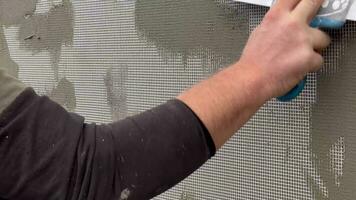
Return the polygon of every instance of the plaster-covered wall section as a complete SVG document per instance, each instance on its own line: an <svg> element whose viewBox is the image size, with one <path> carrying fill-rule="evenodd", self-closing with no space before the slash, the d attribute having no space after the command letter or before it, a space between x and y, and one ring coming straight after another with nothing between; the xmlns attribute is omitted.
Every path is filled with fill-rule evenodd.
<svg viewBox="0 0 356 200"><path fill-rule="evenodd" d="M175 0L137 0L135 6L135 16L136 26L141 36L158 47L162 55L172 55L181 56L182 60L186 68L189 59L194 57L199 58L205 61L204 65L208 74L235 61L238 57L248 37L248 19L246 13L241 9L235 9L217 1L194 0L196 1L186 0L177 1Z"/></svg>
<svg viewBox="0 0 356 200"><path fill-rule="evenodd" d="M322 200L326 199L331 200L339 199L346 200L351 200L355 199L356 193L355 187L356 187L356 129L356 60L355 56L356 48L356 28L355 23L350 22L345 29L348 34L335 32L335 37L343 37L343 40L339 40L338 44L343 46L342 50L339 56L333 58L338 60L338 70L332 74L322 73L318 76L318 99L317 103L313 106L311 122L312 127L311 132L311 148L313 161L317 174L318 178L309 180L313 189L315 199Z"/></svg>
<svg viewBox="0 0 356 200"><path fill-rule="evenodd" d="M0 0L0 67L34 88L40 94L49 96L67 109L85 116L87 122L108 123L143 111L173 98L183 90L234 62L239 58L250 32L258 25L268 8L224 0L53 0ZM161 200L199 200L214 199L293 200L297 199L314 200L350 200L355 198L356 176L356 140L355 136L356 104L356 62L354 54L356 50L356 22L349 22L343 30L332 32L334 43L325 53L326 59L324 70L308 75L308 83L303 93L294 102L284 103L273 100L266 103L247 125L238 132L224 148L201 169L171 190L154 199ZM129 199L130 190L123 190L121 199Z"/></svg>
<svg viewBox="0 0 356 200"><path fill-rule="evenodd" d="M25 48L31 51L35 54L44 51L49 51L52 66L54 73L55 79L58 80L58 66L61 56L61 50L63 45L71 45L73 41L73 10L71 2L68 0L63 0L63 2L59 4L53 6L48 12L44 13L36 14L26 17L20 26L19 35L19 39L23 48Z"/></svg>
<svg viewBox="0 0 356 200"><path fill-rule="evenodd" d="M30 51L33 56L43 51L48 51L51 62L55 82L51 88L49 88L46 94L59 103L71 111L75 111L76 102L74 84L64 77L59 80L58 71L58 67L61 56L61 50L63 45L71 45L73 41L73 30L74 26L73 17L74 17L72 3L68 0L62 0L64 1L55 3L54 1L46 2L50 4L50 8L47 12L37 13L37 4L40 3L36 0L0 0L0 24L6 27L19 27L18 35L18 39L20 43L19 48ZM17 78L19 70L17 65L11 58L7 46L6 38L1 28L0 34L3 52L2 51L0 60L3 68L6 68L7 71Z"/></svg>
<svg viewBox="0 0 356 200"><path fill-rule="evenodd" d="M107 102L110 108L110 111L112 116L112 120L114 121L123 119L128 116L127 109L127 87L128 71L128 67L126 66L117 66L119 67L111 68L107 69L104 79L107 95Z"/></svg>
<svg viewBox="0 0 356 200"><path fill-rule="evenodd" d="M25 18L30 16L35 12L36 8L37 0L0 0L0 23L6 26L9 26L22 23Z"/></svg>

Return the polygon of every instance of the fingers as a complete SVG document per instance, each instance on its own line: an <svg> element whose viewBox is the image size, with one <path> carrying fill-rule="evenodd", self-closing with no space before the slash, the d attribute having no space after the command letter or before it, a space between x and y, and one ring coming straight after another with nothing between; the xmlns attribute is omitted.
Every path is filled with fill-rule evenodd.
<svg viewBox="0 0 356 200"><path fill-rule="evenodd" d="M315 53L313 56L312 62L311 65L312 69L311 67L311 72L318 72L320 70L324 63L324 59L321 54L320 54L316 52Z"/></svg>
<svg viewBox="0 0 356 200"><path fill-rule="evenodd" d="M310 28L310 35L312 43L314 50L318 51L322 51L323 50L329 46L331 42L331 40L330 36L326 33L318 29Z"/></svg>
<svg viewBox="0 0 356 200"><path fill-rule="evenodd" d="M276 0L275 6L279 8L284 9L291 11L296 7L301 0Z"/></svg>
<svg viewBox="0 0 356 200"><path fill-rule="evenodd" d="M319 10L324 0L301 0L292 13L294 14L296 18L308 23L313 19ZM288 1L290 0L286 0L284 1Z"/></svg>
<svg viewBox="0 0 356 200"><path fill-rule="evenodd" d="M313 48L314 50L313 57L311 61L311 70L312 72L316 72L320 70L320 69L324 63L324 59L321 54L320 52L329 46L331 42L331 40L330 36L326 33L318 29L312 28L310 28L310 35L312 43Z"/></svg>

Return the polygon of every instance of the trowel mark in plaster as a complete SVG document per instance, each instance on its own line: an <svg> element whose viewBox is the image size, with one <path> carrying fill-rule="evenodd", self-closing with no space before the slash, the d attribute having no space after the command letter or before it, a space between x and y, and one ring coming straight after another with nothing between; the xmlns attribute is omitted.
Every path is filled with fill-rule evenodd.
<svg viewBox="0 0 356 200"><path fill-rule="evenodd" d="M38 0L0 0L0 24L7 26L19 24L23 22L25 20L26 16L30 16L34 13L36 9L36 5Z"/></svg>
<svg viewBox="0 0 356 200"><path fill-rule="evenodd" d="M344 137L340 137L334 145L333 144L330 150L330 168L334 170L335 178L335 182L337 186L340 186L341 183L340 180L343 174L343 169L345 157L345 148Z"/></svg>
<svg viewBox="0 0 356 200"><path fill-rule="evenodd" d="M73 41L73 28L74 24L73 19L73 10L71 2L68 0L64 0L61 4L56 5L50 9L48 13L36 14L31 16L24 20L22 24L20 25L19 36L20 41L23 48L30 50L35 54L44 51L48 51L50 55L51 63L54 74L55 80L58 81L58 67L61 55L61 50L63 45L71 45Z"/></svg>
<svg viewBox="0 0 356 200"><path fill-rule="evenodd" d="M106 71L106 75L104 77L104 83L106 87L107 95L107 102L110 107L112 118L114 121L122 119L126 117L127 117L127 91L126 84L128 77L128 67L125 65L121 66L119 66L114 68L110 68Z"/></svg>
<svg viewBox="0 0 356 200"><path fill-rule="evenodd" d="M193 1L189 0L183 0L179 1L173 0L137 0L135 6L135 13L136 27L141 37L157 46L162 55L179 55L185 68L188 63L188 59L193 58L200 58L203 62L204 71L213 72L228 64L234 62L238 57L241 52L248 37L248 33L247 12L243 8L237 9L222 7L222 0L219 3L211 0L197 0Z"/></svg>
<svg viewBox="0 0 356 200"><path fill-rule="evenodd" d="M128 200L131 193L131 191L127 188L123 190L120 195L120 199L118 200Z"/></svg>
<svg viewBox="0 0 356 200"><path fill-rule="evenodd" d="M3 30L3 25L8 26L17 25L23 22L25 18L31 15L35 12L36 8L37 0L0 0L0 62L1 68L6 70L8 74L14 77L18 77L19 65L11 59L5 36Z"/></svg>
<svg viewBox="0 0 356 200"><path fill-rule="evenodd" d="M356 60L354 53L356 50L356 33L354 29L347 29L353 33L352 39L348 40L345 46L345 53L340 58L340 65L337 73L332 75L320 75L318 78L318 102L313 107L311 118L312 125L311 134L311 145L313 164L316 168L316 172L326 189L324 192L322 188L315 180L309 180L310 187L312 188L315 199L320 200L328 199L333 200L339 199L346 200L353 200L356 195L356 172L355 168L356 164L356 122L356 105L355 101L356 97L356 92L355 88L356 82ZM339 156L338 161L339 165L335 165L335 157ZM340 143L342 140L344 144ZM336 155L331 154L336 153Z"/></svg>
<svg viewBox="0 0 356 200"><path fill-rule="evenodd" d="M185 190L181 193L180 198L179 200L194 200L195 199L193 194L190 192L186 191L185 187L184 189Z"/></svg>
<svg viewBox="0 0 356 200"><path fill-rule="evenodd" d="M49 92L48 96L53 100L64 107L69 111L74 112L76 107L76 97L74 84L71 82L66 78L62 78L59 82L56 88L55 88L50 92Z"/></svg>

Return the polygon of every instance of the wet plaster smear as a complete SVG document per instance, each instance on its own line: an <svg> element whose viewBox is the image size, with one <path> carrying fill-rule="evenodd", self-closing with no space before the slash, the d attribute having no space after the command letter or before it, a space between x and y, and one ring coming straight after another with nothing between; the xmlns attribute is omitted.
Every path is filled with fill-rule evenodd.
<svg viewBox="0 0 356 200"><path fill-rule="evenodd" d="M61 50L63 45L71 45L73 41L73 10L71 2L68 0L63 0L63 2L59 4L54 4L50 10L45 13L36 14L25 17L20 26L19 35L19 39L23 47L33 52L34 54L39 53L42 51L49 51L50 57L55 78L57 80L59 79L58 74L58 65L60 60L61 54Z"/></svg>
<svg viewBox="0 0 356 200"><path fill-rule="evenodd" d="M312 199L321 200L354 200L356 195L356 75L356 25L350 22L341 34L336 34L334 45L327 58L328 68L318 75L317 91L318 97L310 114L299 108L306 104L303 94L296 104L282 104L278 102L269 102L249 125L222 150L216 158L195 175L185 187L166 194L161 200L190 199L281 199L286 200L306 197L311 187ZM131 1L127 0L112 4L123 5L122 12L112 12L118 22L122 20L117 35L129 38L133 47L143 41L146 46L134 48L130 46L131 50L121 54L132 58L126 63L119 63L114 67L105 67L101 80L87 80L92 86L100 82L107 91L99 91L106 95L112 119L117 120L126 117L128 108L141 98L147 98L140 95L143 91L130 78L149 84L153 81L145 76L153 75L152 68L134 68L139 64L152 67L166 65L160 61L131 56L140 52L147 53L152 46L156 46L163 59L181 59L182 65L170 65L175 68L181 67L190 68L196 67L195 62L202 62L201 66L208 75L233 62L238 58L248 37L251 22L251 13L256 7L245 6L241 4L229 4L229 0L180 0L141 0ZM36 54L43 52L49 53L53 75L54 84L46 94L72 112L77 108L76 88L75 81L61 75L59 71L63 48L73 43L75 17L71 1L0 0L0 21L3 26L0 30L0 66L16 77L21 69L11 58L3 29L10 27L19 27L18 38L21 49ZM299 152L301 144L307 144L308 140L297 143L297 139L304 138L297 136L309 132L305 124L310 124L310 147L306 152ZM301 178L303 182L296 181L302 168L297 164L304 165L310 152L312 167L308 166ZM99 1L85 1L82 5L108 6ZM38 5L50 3L49 10L39 12ZM129 199L131 190L124 190L120 199ZM192 73L187 77L179 77L179 79L195 80L197 75ZM166 81L175 82L177 88L180 83L177 79ZM96 29L102 28L102 24L95 22ZM130 38L137 33L140 41ZM301 115L307 115L307 121L303 122ZM146 71L148 73L137 73L137 69ZM116 39L109 36L106 41ZM106 19L104 15L96 20ZM130 4L134 4L132 14ZM92 54L88 54L87 59L91 59ZM156 98L160 100L161 96L157 94ZM76 60L73 67L80 62ZM79 61L87 65L89 62ZM92 22L87 28L93 27ZM306 182L308 187L302 186ZM167 71L171 70L161 67Z"/></svg>
<svg viewBox="0 0 356 200"><path fill-rule="evenodd" d="M22 23L26 16L29 16L33 14L36 8L37 0L0 0L0 50L1 48L0 57L0 67L5 70L11 75L18 78L18 65L11 59L6 38L4 34L3 26L7 27L9 26L18 25Z"/></svg>
<svg viewBox="0 0 356 200"><path fill-rule="evenodd" d="M208 74L235 61L241 52L248 37L247 18L246 12L241 9L226 6L228 1L198 0L183 0L179 1L173 0L137 0L135 4L135 15L136 27L140 35L158 47L163 56L180 56L186 68L189 58L200 58L205 62L204 65Z"/></svg>
<svg viewBox="0 0 356 200"><path fill-rule="evenodd" d="M5 27L10 27L12 26L19 27L18 39L19 39L21 48L32 52L34 55L44 51L50 52L49 53L54 76L55 84L46 94L69 110L74 111L76 106L75 89L73 83L64 77L59 77L59 68L58 68L61 56L62 45L71 45L73 40L73 23L74 17L72 5L69 0L64 0L59 2L49 1L47 3L51 4L50 9L46 12L38 13L36 8L39 2L36 0L0 0L0 22ZM0 36L2 39L2 45L5 53L0 54L1 58L2 67L7 69L8 72L14 76L18 77L18 65L11 59L7 49L6 40L1 29Z"/></svg>
<svg viewBox="0 0 356 200"><path fill-rule="evenodd" d="M3 25L9 26L22 23L24 19L25 16L29 16L33 14L35 12L36 8L37 0L0 0L0 20Z"/></svg>
<svg viewBox="0 0 356 200"><path fill-rule="evenodd" d="M124 118L127 117L127 90L126 85L128 77L128 67L124 65L123 66L119 66L114 68L109 68L106 72L105 76L104 77L104 83L106 88L107 96L107 102L109 106L113 121L119 120Z"/></svg>
<svg viewBox="0 0 356 200"><path fill-rule="evenodd" d="M328 66L317 77L317 94L318 98L312 106L312 111L305 116L308 120L304 123L300 113L304 113L303 105L307 110L310 102L304 93L297 103L283 104L273 102L266 105L264 109L249 126L245 130L249 133L253 131L272 132L270 139L251 136L250 142L245 138L239 138L245 141L246 148L251 149L252 160L239 160L246 163L251 162L251 170L245 170L248 164L239 165L230 160L220 166L231 175L221 174L215 170L209 171L226 177L225 181L233 180L237 170L253 174L254 170L258 172L270 170L270 178L264 173L258 178L261 182L256 179L256 175L244 175L240 177L254 177L249 179L239 179L237 193L251 191L248 195L253 199L276 199L276 195L282 199L309 198L308 192L312 193L312 199L323 200L343 200L354 199L356 184L356 109L356 89L356 63L354 54L356 50L356 26L350 23L346 29L334 35L334 43L326 59ZM244 44L243 36L251 23L247 18L244 22L241 18L227 17L227 12L222 9L213 1L201 1L137 0L135 12L136 26L141 36L158 47L163 54L180 55L184 64L192 57L210 58L206 65L212 64L211 69L221 67L221 60L235 61L236 57L233 52L239 52ZM312 165L308 167L307 161L300 162L291 166L301 165L301 167L289 167L293 170L303 171L304 163L307 169L302 176L303 182L293 182L296 175L285 166L294 158L302 155L295 149L302 148L291 139L292 144L284 144L283 137L298 138L298 134L304 134L307 129L311 140L309 151ZM218 196L218 192L234 194L234 189L226 191L229 185L211 189L212 175L205 178L206 174L199 173L186 184L185 191L201 190ZM280 181L282 190L272 186L270 193L265 192L280 172L282 177ZM275 157L281 148L285 152L281 164ZM266 151L260 153L266 157L258 159L256 149ZM267 158L265 152L271 151L270 161L259 161ZM292 129L299 123L307 127L296 127L300 132ZM246 196L236 193L235 197L246 199ZM285 118L279 119L273 116L283 115L287 113ZM251 145L266 145L260 148L252 148ZM308 184L307 188L300 190L302 184ZM195 195L197 200L207 195ZM235 24L234 20L242 20L241 24ZM218 167L222 159L213 164ZM229 162L234 169L225 166ZM276 127L270 124L275 120ZM295 193L289 191L295 188ZM213 169L208 166L205 170ZM294 108L298 112L291 112ZM245 14L241 11L240 17ZM315 91L310 89L309 94ZM237 184L233 181L228 184ZM284 119L286 124L281 124ZM221 179L216 178L216 183ZM221 1L222 4L229 1ZM211 73L215 70L207 70ZM303 154L303 158L309 157ZM286 135L289 131L291 136ZM307 125L311 126L310 131ZM249 181L253 183L249 186ZM267 196L261 194L271 194ZM277 135L279 130L281 134ZM347 41L343 40L347 37Z"/></svg>
<svg viewBox="0 0 356 200"><path fill-rule="evenodd" d="M19 24L23 21L25 17L33 14L36 8L37 0L0 0L0 50L1 48L0 56L0 60L1 68L6 70L10 74L15 77L18 77L18 65L11 59L7 43L6 38L4 34L3 26L7 26L6 27Z"/></svg>
<svg viewBox="0 0 356 200"><path fill-rule="evenodd" d="M314 198L320 200L353 200L356 196L356 86L356 59L355 55L356 49L356 23L350 22L344 30L344 33L337 33L335 36L337 41L343 48L339 49L339 55L333 59L337 59L338 67L336 72L328 74L327 69L318 76L318 87L317 85L318 98L317 103L313 106L311 120L311 149L313 164L317 174L314 178L309 177L308 181L313 191ZM341 43L341 37L345 40Z"/></svg>

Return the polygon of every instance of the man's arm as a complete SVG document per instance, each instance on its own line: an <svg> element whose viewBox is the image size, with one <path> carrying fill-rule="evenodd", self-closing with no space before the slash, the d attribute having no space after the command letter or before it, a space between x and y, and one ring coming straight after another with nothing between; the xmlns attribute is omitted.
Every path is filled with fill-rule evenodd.
<svg viewBox="0 0 356 200"><path fill-rule="evenodd" d="M239 62L197 85L177 97L184 102L196 113L206 126L210 132L217 148L220 148L265 102L271 98L285 94L302 79L309 72L315 71L319 69L323 63L323 59L319 52L328 46L330 42L330 38L323 32L317 29L310 28L308 24L315 15L324 0L280 0L276 4L268 13L262 23L253 33L250 38Z"/></svg>
<svg viewBox="0 0 356 200"><path fill-rule="evenodd" d="M275 96L281 95L296 84L307 72L317 70L322 62L322 58L317 52L328 45L329 39L324 33L308 27L308 22L321 4L321 0L280 0L278 4L269 12L261 26L253 33L239 62L187 91L177 98L183 102L175 100L136 116L108 125L85 124L80 116L69 113L46 97L39 97L30 88L22 92L24 88L17 80L0 73L0 102L0 107L3 100L12 95L8 101L17 100L3 104L5 108L0 117L0 199L127 199L148 199L164 191L184 178L204 163L215 152L209 151L204 127L199 123L199 118L209 130L216 146L220 148L228 138L250 118L265 101ZM11 87L6 86L10 83Z"/></svg>

